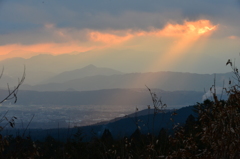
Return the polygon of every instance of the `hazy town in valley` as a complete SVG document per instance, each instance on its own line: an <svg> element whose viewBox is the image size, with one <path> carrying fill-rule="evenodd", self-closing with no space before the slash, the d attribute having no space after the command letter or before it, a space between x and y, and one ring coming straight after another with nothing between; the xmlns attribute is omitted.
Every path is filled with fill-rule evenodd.
<svg viewBox="0 0 240 159"><path fill-rule="evenodd" d="M0 0L0 158L51 158L122 159L193 158L223 158L234 159L240 158L240 75L238 70L240 63L240 1L209 0L195 1L181 0L156 1L136 0L73 0L69 1L63 0L34 1L30 0Z"/></svg>

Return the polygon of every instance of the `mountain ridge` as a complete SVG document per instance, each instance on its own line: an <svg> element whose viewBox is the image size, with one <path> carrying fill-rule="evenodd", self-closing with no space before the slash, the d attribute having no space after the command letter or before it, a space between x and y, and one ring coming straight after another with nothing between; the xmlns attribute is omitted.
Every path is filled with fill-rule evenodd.
<svg viewBox="0 0 240 159"><path fill-rule="evenodd" d="M73 89L77 91L99 90L104 89L110 89L119 88L124 89L146 88L147 85L150 88L155 88L164 90L169 91L186 90L191 91L203 91L205 87L206 91L214 84L215 74L198 74L175 72L157 72L155 73L151 72L146 73L129 73L121 74L103 75L99 75L89 76L77 79L74 79L60 83L50 83L31 86L26 87L23 84L22 89L25 90L48 91L64 91L69 89ZM227 73L223 74L216 74L216 86L222 87L223 81L226 81L233 76L231 73ZM225 84L225 87L228 87L228 84Z"/></svg>
<svg viewBox="0 0 240 159"><path fill-rule="evenodd" d="M69 71L66 71L59 74L55 76L40 83L40 84L55 83L62 83L66 81L74 80L75 79L79 79L90 76L103 75L109 75L120 74L124 74L121 72L110 68L98 67L94 66L96 65L91 64L82 68Z"/></svg>

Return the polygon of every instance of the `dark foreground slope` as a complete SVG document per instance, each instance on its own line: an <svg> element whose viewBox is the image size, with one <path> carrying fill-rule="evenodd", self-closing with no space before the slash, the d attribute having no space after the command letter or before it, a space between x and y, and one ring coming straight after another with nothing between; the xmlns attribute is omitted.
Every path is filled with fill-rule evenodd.
<svg viewBox="0 0 240 159"><path fill-rule="evenodd" d="M178 110L172 111L174 110L166 110L165 113L157 113L154 118L153 110L145 110L131 114L125 117L115 119L110 121L106 123L101 123L93 125L81 127L73 128L46 129L31 129L27 130L21 129L13 129L9 128L2 131L2 135L20 135L30 136L34 140L41 140L45 139L49 135L53 137L58 140L66 141L69 138L73 137L79 129L84 137L84 141L88 141L92 138L97 137L101 137L105 129L109 130L115 139L120 139L125 136L129 136L133 134L136 129L139 128L141 133L145 134L149 132L150 133L158 134L161 128L165 128L171 130L174 125L178 124L184 124L187 118L190 114L194 115L193 108L193 106L187 106L189 107L184 107ZM174 111L178 115L172 115ZM154 125L154 130L153 128Z"/></svg>

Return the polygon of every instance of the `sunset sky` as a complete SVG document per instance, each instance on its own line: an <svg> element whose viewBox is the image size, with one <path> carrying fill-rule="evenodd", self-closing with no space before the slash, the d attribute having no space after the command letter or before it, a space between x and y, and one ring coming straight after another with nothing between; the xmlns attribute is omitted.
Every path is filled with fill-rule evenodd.
<svg viewBox="0 0 240 159"><path fill-rule="evenodd" d="M153 0L149 1L145 0L40 0L0 0L0 60L16 57L30 58L39 54L51 54L57 56L61 54L77 54L86 53L91 55L95 62L88 63L102 67L107 67L116 69L125 72L168 71L203 73L218 73L232 71L224 65L228 59L236 59L236 63L240 63L240 1L236 0L220 0L216 1L210 0L165 0L167 1ZM89 59L83 59L87 65ZM122 54L117 57L116 54Z"/></svg>

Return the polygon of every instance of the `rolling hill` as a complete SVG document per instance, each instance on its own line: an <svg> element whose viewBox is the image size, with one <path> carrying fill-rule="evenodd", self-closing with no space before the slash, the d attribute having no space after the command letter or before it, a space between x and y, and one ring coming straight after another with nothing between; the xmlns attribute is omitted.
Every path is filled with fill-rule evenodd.
<svg viewBox="0 0 240 159"><path fill-rule="evenodd" d="M81 78L70 80L60 83L52 83L33 85L35 86L28 85L24 85L20 88L24 90L47 91L64 91L68 90L85 91L93 90L110 89L116 89L114 88L126 89L145 88L146 84L150 88L155 88L164 90L169 91L177 91L181 90L192 91L204 91L204 89L208 90L213 85L215 76L214 74L196 74L192 73L170 72L149 72L147 73L130 73L124 74L104 75L100 75L88 76ZM224 74L216 74L216 86L222 87L225 80L225 87L228 87L228 80L232 77L232 73L226 73ZM61 82L61 79L54 79ZM63 76L65 80L68 77Z"/></svg>
<svg viewBox="0 0 240 159"><path fill-rule="evenodd" d="M59 74L53 77L42 82L41 82L42 84L53 83L60 83L72 80L79 79L86 77L100 75L104 75L108 76L109 75L122 74L122 72L108 68L105 68L97 67L93 65L89 65L85 67L83 67L83 68L70 71L66 71Z"/></svg>

